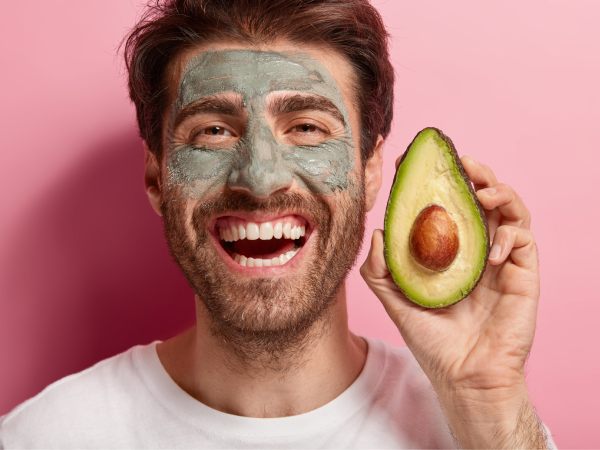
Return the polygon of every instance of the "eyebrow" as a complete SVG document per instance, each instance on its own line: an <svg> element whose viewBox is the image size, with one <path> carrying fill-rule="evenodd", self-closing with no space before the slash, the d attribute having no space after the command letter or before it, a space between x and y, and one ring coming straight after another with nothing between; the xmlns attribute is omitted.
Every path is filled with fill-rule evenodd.
<svg viewBox="0 0 600 450"><path fill-rule="evenodd" d="M187 105L179 111L175 119L173 128L176 128L185 120L190 117L198 114L207 113L213 113L232 116L239 116L243 114L244 109L242 99L238 97L232 98L217 96L207 96Z"/></svg>
<svg viewBox="0 0 600 450"><path fill-rule="evenodd" d="M342 114L332 101L322 96L314 94L293 94L273 99L269 104L268 109L271 114L276 115L308 110L314 110L326 112L346 126L346 123Z"/></svg>

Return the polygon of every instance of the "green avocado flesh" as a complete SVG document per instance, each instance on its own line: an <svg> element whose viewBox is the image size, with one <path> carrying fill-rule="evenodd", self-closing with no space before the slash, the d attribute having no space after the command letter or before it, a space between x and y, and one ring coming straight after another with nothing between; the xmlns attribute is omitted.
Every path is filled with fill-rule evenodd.
<svg viewBox="0 0 600 450"><path fill-rule="evenodd" d="M486 267L489 248L489 234L485 215L451 140L438 129L429 127L419 132L407 149L396 172L387 205L384 228L385 259L393 280L406 297L415 303L428 308L436 308L448 306L465 298L478 283ZM423 265L414 250L412 229L418 216L432 205L441 206L456 225L453 236L458 239L458 250L450 256L451 263L435 270ZM436 243L433 247L427 247L434 254L436 245L442 245L439 236L434 234L428 242Z"/></svg>

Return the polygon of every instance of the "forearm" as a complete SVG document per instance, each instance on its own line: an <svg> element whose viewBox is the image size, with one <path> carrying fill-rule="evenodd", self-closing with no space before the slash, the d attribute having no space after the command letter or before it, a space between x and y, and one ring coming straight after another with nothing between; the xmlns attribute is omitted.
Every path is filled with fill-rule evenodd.
<svg viewBox="0 0 600 450"><path fill-rule="evenodd" d="M527 392L523 385L515 388L508 388L501 392L488 392L447 390L438 394L451 431L458 444L462 448L511 448L544 449L548 446L544 429L528 397Z"/></svg>

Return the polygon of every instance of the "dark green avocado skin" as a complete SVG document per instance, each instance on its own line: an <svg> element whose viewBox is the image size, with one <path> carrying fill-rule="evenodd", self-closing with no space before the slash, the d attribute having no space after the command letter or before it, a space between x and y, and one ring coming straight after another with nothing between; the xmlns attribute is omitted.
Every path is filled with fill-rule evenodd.
<svg viewBox="0 0 600 450"><path fill-rule="evenodd" d="M447 304L439 304L433 305L423 303L414 298L395 280L388 260L389 248L393 244L393 240L384 239L384 254L388 267L397 287L407 299L422 307L430 309L435 309L449 307L459 302L468 296L481 280L486 269L489 256L489 227L486 214L482 206L477 197L471 181L466 172L455 147L451 139L441 130L435 127L427 127L417 133L403 154L397 167L393 182L391 186L384 218L384 230L390 222L390 207L392 200L392 196L400 170L413 145L422 133L429 131L433 131L443 140L446 145L455 165L459 171L477 208L480 217L484 226L485 239L487 243L485 247L485 257L483 261L483 266L470 289L466 290L458 297L453 301ZM388 234L384 231L384 237Z"/></svg>
<svg viewBox="0 0 600 450"><path fill-rule="evenodd" d="M467 182L467 186L473 198L485 225L485 231L486 237L489 243L489 227L486 214L481 204L478 199L472 184L463 166L457 151L451 139L439 129L434 127L428 127L435 131L447 144L454 159L454 161L462 176ZM489 254L489 246L487 247L486 260L487 261ZM485 268L482 272L481 277L485 271ZM476 285L479 282L478 278Z"/></svg>

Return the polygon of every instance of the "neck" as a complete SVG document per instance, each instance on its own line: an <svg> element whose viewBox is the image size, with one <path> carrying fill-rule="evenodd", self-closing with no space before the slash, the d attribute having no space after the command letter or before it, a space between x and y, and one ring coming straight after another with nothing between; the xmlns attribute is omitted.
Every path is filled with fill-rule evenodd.
<svg viewBox="0 0 600 450"><path fill-rule="evenodd" d="M364 364L366 356L366 345L363 340L351 334L348 328L345 289L342 285L328 311L305 334L290 342L289 348L271 349L267 346L261 350L257 348L249 359L245 348L244 353L235 348L233 343L218 333L211 332L211 323L203 307L197 307L197 322L195 327L159 345L158 352L161 361L170 375L181 388L206 405L223 412L250 417L278 417L300 414L322 406L339 395L356 379Z"/></svg>

